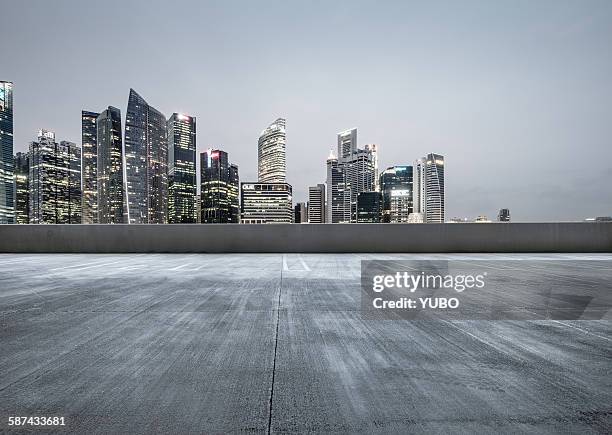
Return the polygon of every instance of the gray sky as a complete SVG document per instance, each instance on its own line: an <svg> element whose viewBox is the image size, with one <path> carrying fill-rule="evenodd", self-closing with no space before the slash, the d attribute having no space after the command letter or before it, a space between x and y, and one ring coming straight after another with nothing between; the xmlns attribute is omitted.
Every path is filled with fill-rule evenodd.
<svg viewBox="0 0 612 435"><path fill-rule="evenodd" d="M510 207L513 220L570 220L612 213L612 1L451 1L447 2L373 1L111 1L66 1L0 0L2 14L0 79L14 81L15 149L24 150L40 128L55 130L59 139L80 143L80 111L116 106L125 114L129 89L133 87L153 106L165 113L184 112L198 117L198 150L214 146L228 151L232 162L239 165L241 181L256 180L257 135L278 116L286 117L288 181L293 184L296 200L306 200L307 186L325 181L325 161L339 131L357 126L359 144L379 143L381 169L396 164L406 164L431 151L446 156L447 217L495 216L500 207Z"/></svg>

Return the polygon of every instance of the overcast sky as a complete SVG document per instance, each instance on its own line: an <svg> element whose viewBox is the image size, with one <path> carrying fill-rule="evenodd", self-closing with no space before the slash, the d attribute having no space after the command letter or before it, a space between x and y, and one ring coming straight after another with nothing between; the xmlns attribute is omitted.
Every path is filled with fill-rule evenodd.
<svg viewBox="0 0 612 435"><path fill-rule="evenodd" d="M357 126L359 145L376 142L380 148L380 167L409 164L430 151L446 156L447 217L495 216L500 207L509 207L514 220L571 220L612 213L612 1L451 1L447 2L371 1L149 1L66 1L0 0L2 17L0 79L14 81L15 149L25 150L40 128L55 130L58 139L80 143L80 111L116 106L125 114L130 86L163 113L182 112L197 116L197 148L221 147L239 167L241 181L256 181L257 138L262 130L278 116L287 117L287 173L298 201L306 200L307 186L325 181L325 160L336 143L336 132Z"/></svg>

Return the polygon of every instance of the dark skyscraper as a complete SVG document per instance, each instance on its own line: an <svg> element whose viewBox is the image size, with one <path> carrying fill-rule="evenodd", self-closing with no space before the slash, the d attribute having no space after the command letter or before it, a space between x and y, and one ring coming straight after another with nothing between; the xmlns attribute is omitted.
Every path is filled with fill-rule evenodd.
<svg viewBox="0 0 612 435"><path fill-rule="evenodd" d="M98 222L104 224L113 224L126 223L125 215L124 175L122 141L121 120L120 109L110 107L99 115L96 121L97 129L97 198Z"/></svg>
<svg viewBox="0 0 612 435"><path fill-rule="evenodd" d="M357 201L357 223L377 223L381 221L381 206L382 200L380 192L372 191L358 193Z"/></svg>
<svg viewBox="0 0 612 435"><path fill-rule="evenodd" d="M382 221L394 223L407 222L409 216L413 211L413 170L412 166L395 166L387 169L380 174L380 190L382 194Z"/></svg>
<svg viewBox="0 0 612 435"><path fill-rule="evenodd" d="M168 146L168 223L197 223L195 198L197 193L196 176L196 118L182 114L174 113L167 122Z"/></svg>
<svg viewBox="0 0 612 435"><path fill-rule="evenodd" d="M498 221L501 222L510 222L511 219L510 214L510 210L506 208L503 208L499 210L498 217Z"/></svg>
<svg viewBox="0 0 612 435"><path fill-rule="evenodd" d="M87 224L98 223L97 204L97 133L96 120L100 113L85 111L81 111L82 137L82 161L81 165L82 169L82 223Z"/></svg>
<svg viewBox="0 0 612 435"><path fill-rule="evenodd" d="M20 224L25 224L29 223L29 188L28 184L29 176L29 153L17 152L14 159L15 169L15 223Z"/></svg>
<svg viewBox="0 0 612 435"><path fill-rule="evenodd" d="M295 204L294 209L294 223L307 223L308 221L308 208L306 203L302 202L299 202Z"/></svg>
<svg viewBox="0 0 612 435"><path fill-rule="evenodd" d="M13 82L0 81L0 224L14 223L14 195L13 140Z"/></svg>
<svg viewBox="0 0 612 435"><path fill-rule="evenodd" d="M167 223L168 175L168 149L165 116L152 107L134 90L130 89L126 116L125 137L125 150L127 198L127 213L129 223Z"/></svg>
<svg viewBox="0 0 612 435"><path fill-rule="evenodd" d="M228 158L228 154L224 151L210 149L200 154L201 186L201 223L238 223L240 211L239 204L239 183L238 166L229 163Z"/></svg>

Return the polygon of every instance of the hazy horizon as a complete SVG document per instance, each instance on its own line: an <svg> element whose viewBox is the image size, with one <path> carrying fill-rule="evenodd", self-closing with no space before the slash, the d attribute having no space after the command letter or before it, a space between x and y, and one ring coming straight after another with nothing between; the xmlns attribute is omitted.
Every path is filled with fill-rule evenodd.
<svg viewBox="0 0 612 435"><path fill-rule="evenodd" d="M2 1L4 24L0 29L1 41L10 41L11 50L4 51L0 79L14 82L14 149L23 152L42 127L56 132L56 139L81 143L80 110L100 111L110 105L120 109L124 118L130 86L167 117L176 111L196 116L198 153L209 147L222 148L239 167L241 181L257 180L257 140L262 130L278 117L287 118L287 177L294 190L294 202L306 200L308 186L325 182L325 161L340 131L357 126L359 145L378 143L380 171L391 165L407 165L431 151L446 156L446 218L485 215L494 220L499 208L510 208L514 221L573 220L612 214L612 152L609 102L612 98L612 1L564 2L556 1L520 2L333 2L315 1L209 2L107 1L103 3L68 1Z"/></svg>

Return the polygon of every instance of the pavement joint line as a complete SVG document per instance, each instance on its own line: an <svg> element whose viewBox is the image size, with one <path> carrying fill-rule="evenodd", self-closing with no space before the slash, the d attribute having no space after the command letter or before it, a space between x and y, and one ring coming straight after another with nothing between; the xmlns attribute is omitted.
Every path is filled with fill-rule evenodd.
<svg viewBox="0 0 612 435"><path fill-rule="evenodd" d="M268 429L267 431L268 435L271 435L272 416L273 398L274 392L275 372L277 355L278 345L278 338L280 318L280 309L281 297L283 281L283 271L281 269L277 305L277 312L275 334L275 341L273 361L272 374L269 403L269 408ZM283 254L283 270L286 264L286 255Z"/></svg>

